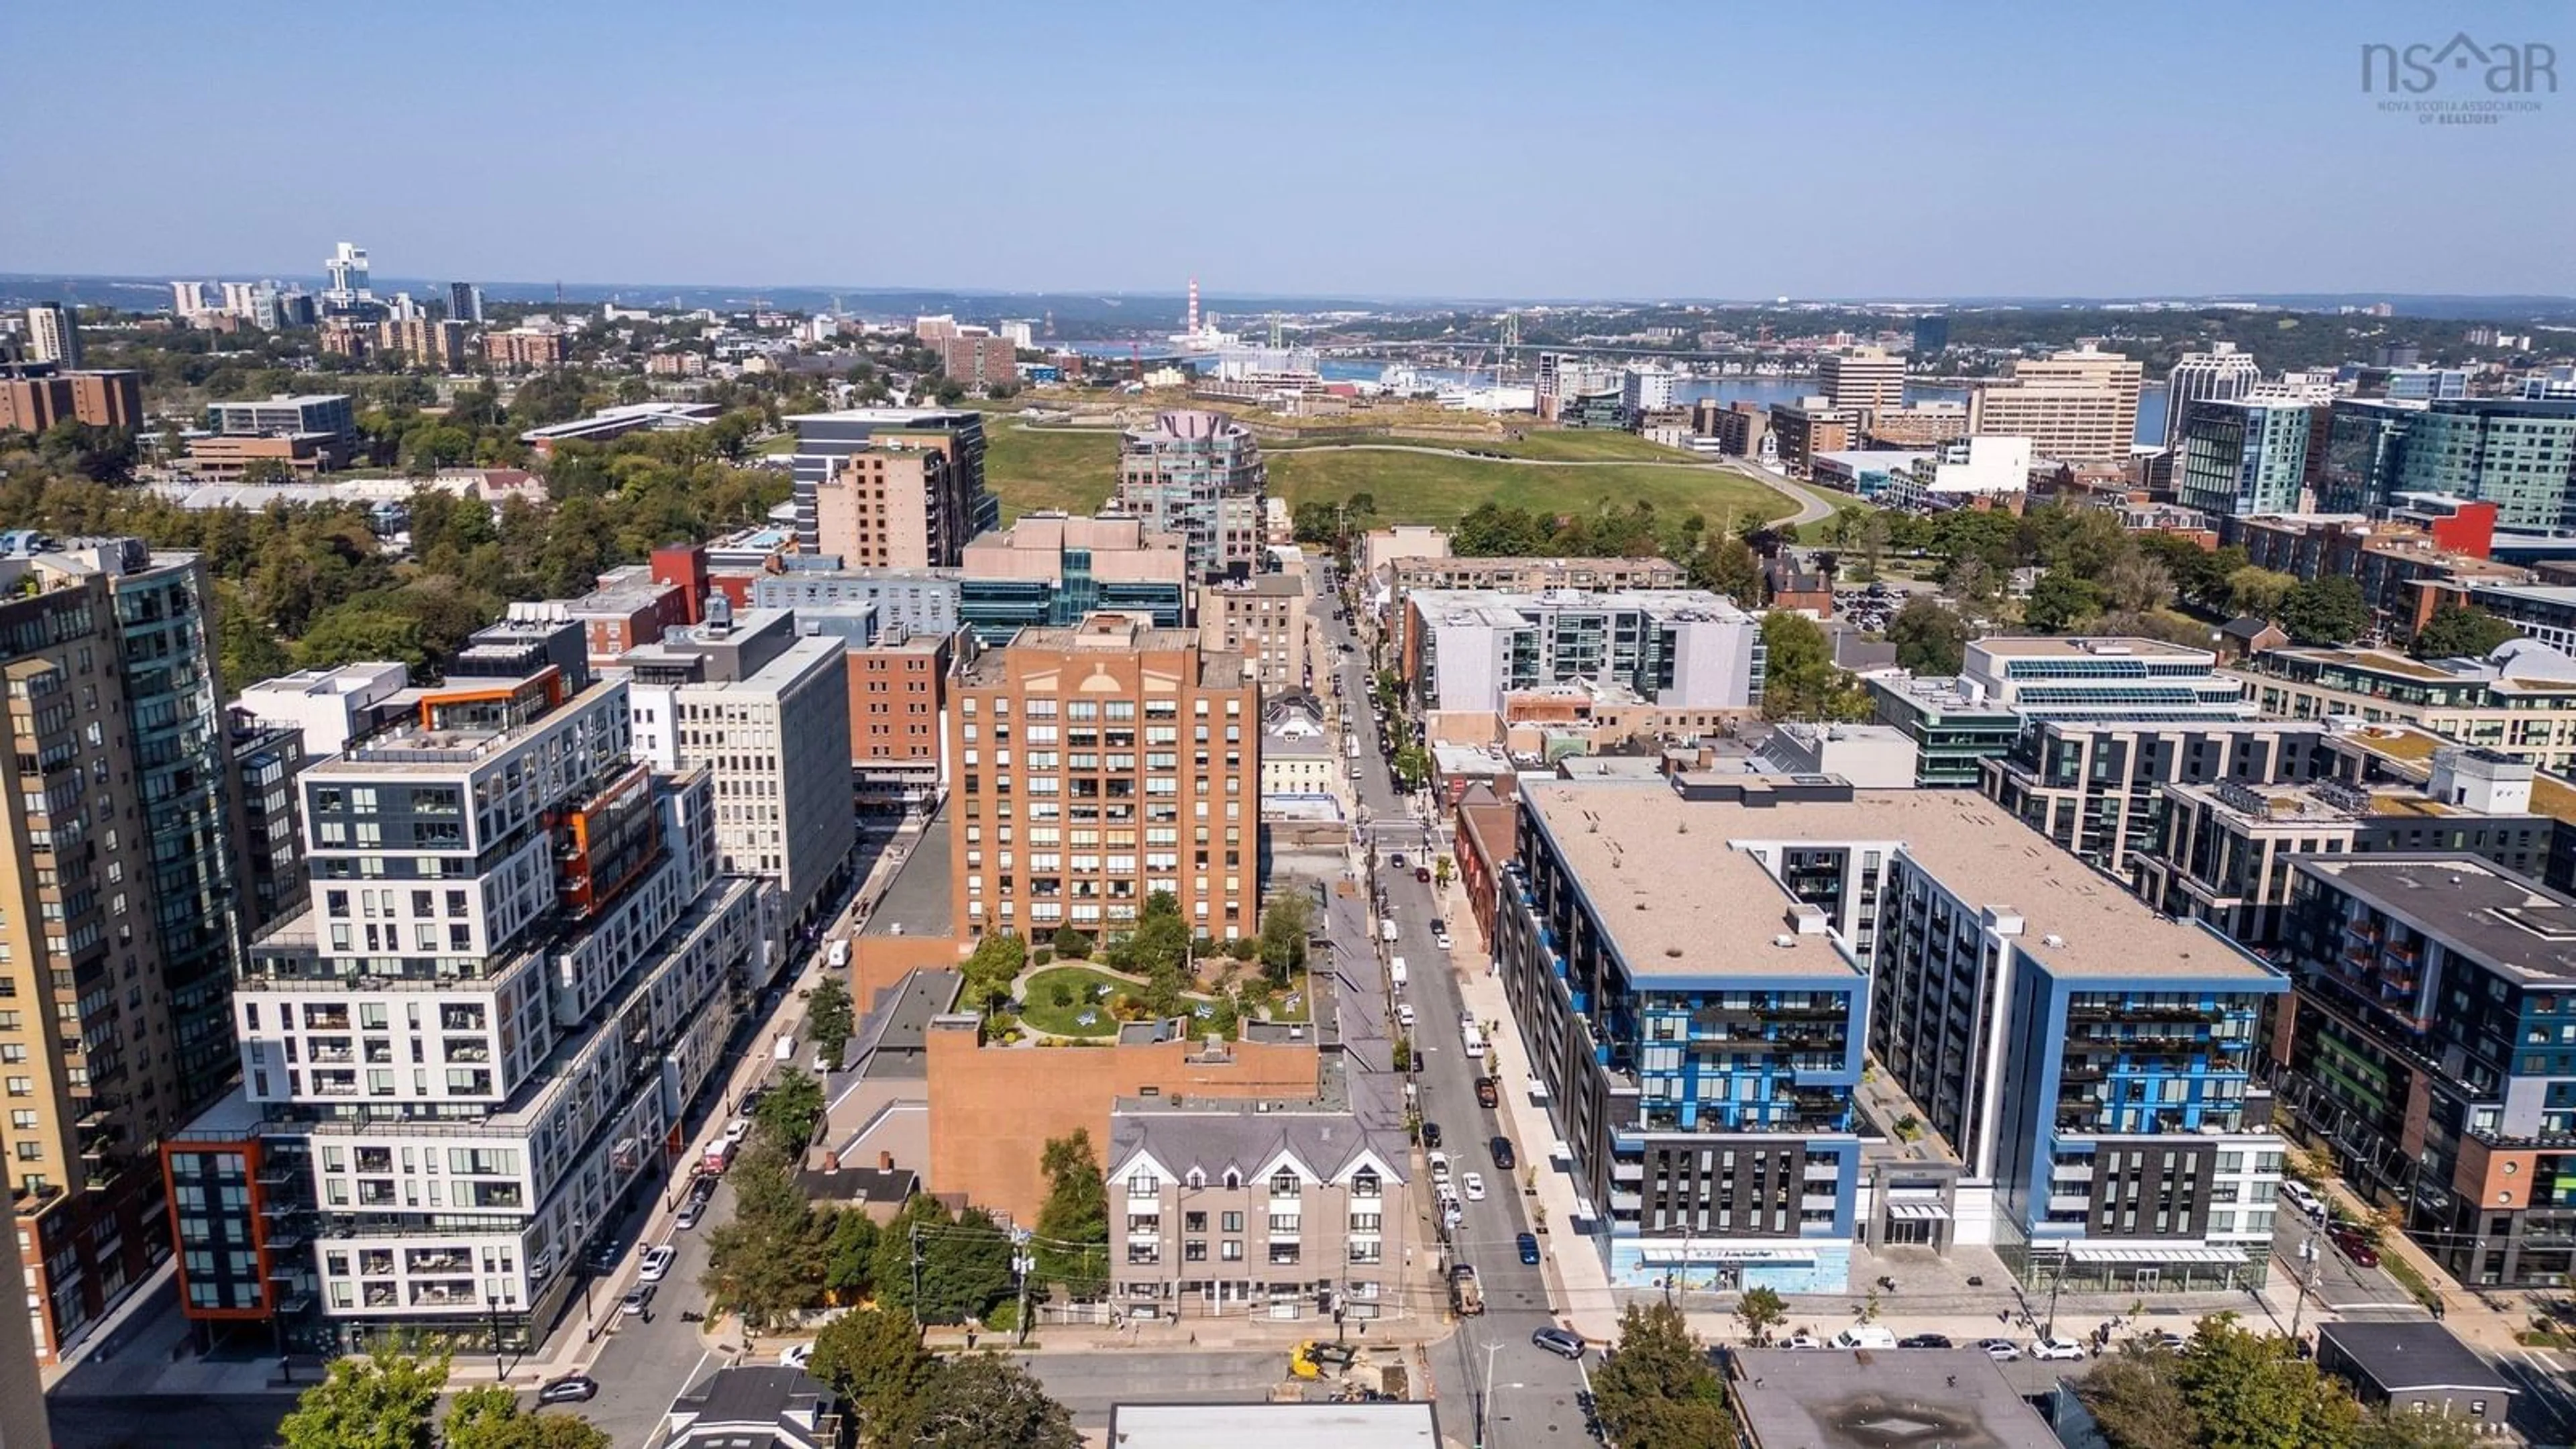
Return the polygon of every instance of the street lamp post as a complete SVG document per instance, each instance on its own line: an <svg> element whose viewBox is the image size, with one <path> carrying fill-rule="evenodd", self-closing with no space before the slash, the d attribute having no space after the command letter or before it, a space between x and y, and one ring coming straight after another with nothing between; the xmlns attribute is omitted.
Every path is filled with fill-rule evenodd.
<svg viewBox="0 0 2576 1449"><path fill-rule="evenodd" d="M1485 1449L1487 1421L1491 1398L1494 1356L1504 1345L1500 1342L1484 1345L1485 1365L1482 1384L1475 1403L1475 1449Z"/></svg>
<svg viewBox="0 0 2576 1449"><path fill-rule="evenodd" d="M502 1296L497 1293L487 1294L487 1303L492 1329L496 1384L506 1384L507 1375L503 1360L502 1333L500 1314Z"/></svg>

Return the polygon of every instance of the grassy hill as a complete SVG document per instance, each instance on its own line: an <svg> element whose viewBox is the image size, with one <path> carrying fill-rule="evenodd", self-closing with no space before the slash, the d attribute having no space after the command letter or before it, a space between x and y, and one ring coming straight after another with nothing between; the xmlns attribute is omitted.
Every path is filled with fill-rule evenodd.
<svg viewBox="0 0 2576 1449"><path fill-rule="evenodd" d="M1796 511L1792 500L1757 480L1721 467L1668 466L1675 453L1627 434L1573 431L1532 433L1520 439L1473 443L1477 449L1548 461L1667 462L1667 466L1536 467L1457 455L1371 449L1266 448L1272 492L1291 503L1338 500L1360 492L1373 493L1382 519L1447 524L1482 502L1575 514L1642 498L1677 517L1697 510L1719 525L1752 512L1771 519ZM999 419L988 432L987 477L1008 518L1046 508L1088 513L1101 505L1114 486L1119 441L1113 432L1031 430ZM1425 445L1445 449L1455 445L1444 438Z"/></svg>

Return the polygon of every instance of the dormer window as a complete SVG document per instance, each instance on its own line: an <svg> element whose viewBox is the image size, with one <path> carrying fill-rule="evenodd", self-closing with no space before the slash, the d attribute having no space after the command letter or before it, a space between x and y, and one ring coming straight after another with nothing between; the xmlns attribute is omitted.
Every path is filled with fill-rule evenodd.
<svg viewBox="0 0 2576 1449"><path fill-rule="evenodd" d="M1185 1177L1186 1185L1192 1189L1200 1189L1205 1187L1206 1181L1204 1171L1194 1167L1188 1171Z"/></svg>
<svg viewBox="0 0 2576 1449"><path fill-rule="evenodd" d="M1276 1197L1293 1197L1300 1195L1301 1183L1299 1178L1293 1170L1282 1169L1273 1176L1270 1182L1271 1194Z"/></svg>
<svg viewBox="0 0 2576 1449"><path fill-rule="evenodd" d="M1242 1177L1238 1169L1228 1168L1223 1175L1223 1187L1229 1190L1239 1190L1242 1186Z"/></svg>

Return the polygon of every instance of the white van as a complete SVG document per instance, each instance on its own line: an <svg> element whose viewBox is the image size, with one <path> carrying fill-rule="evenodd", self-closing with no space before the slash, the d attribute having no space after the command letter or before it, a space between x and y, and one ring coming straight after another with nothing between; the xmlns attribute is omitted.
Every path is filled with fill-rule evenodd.
<svg viewBox="0 0 2576 1449"><path fill-rule="evenodd" d="M1861 1323L1847 1327L1835 1335L1831 1342L1834 1347L1844 1349L1896 1349L1897 1337L1888 1327L1872 1323Z"/></svg>
<svg viewBox="0 0 2576 1449"><path fill-rule="evenodd" d="M2324 1205L2321 1198L2303 1182L2285 1178L2279 1185L2277 1197L2294 1205L2313 1219L2322 1215Z"/></svg>
<svg viewBox="0 0 2576 1449"><path fill-rule="evenodd" d="M1379 924L1381 940L1386 943L1393 944L1398 938L1397 926L1391 918L1381 919Z"/></svg>
<svg viewBox="0 0 2576 1449"><path fill-rule="evenodd" d="M1395 1013L1398 1024L1404 1031L1409 1032L1415 1027L1415 1013L1411 1004L1401 1003L1397 1005Z"/></svg>
<svg viewBox="0 0 2576 1449"><path fill-rule="evenodd" d="M1389 976L1393 985L1399 989L1406 986L1408 977L1405 959L1399 956L1391 958L1389 966Z"/></svg>

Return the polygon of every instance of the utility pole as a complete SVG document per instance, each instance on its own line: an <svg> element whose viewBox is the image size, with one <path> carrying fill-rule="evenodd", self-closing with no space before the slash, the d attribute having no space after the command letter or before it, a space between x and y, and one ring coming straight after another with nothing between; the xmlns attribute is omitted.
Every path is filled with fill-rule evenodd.
<svg viewBox="0 0 2576 1449"><path fill-rule="evenodd" d="M2298 1290L2288 1336L2294 1345L2299 1341L2306 1297L2312 1291L2321 1266L2321 1260L2317 1245L2317 1235L2312 1229L2303 1239L2299 1252L2306 1266L2304 1274L2296 1279Z"/></svg>
<svg viewBox="0 0 2576 1449"><path fill-rule="evenodd" d="M2054 1339L2055 1314L2067 1261L2066 1257L2061 1254L2056 1271L2052 1278L2050 1299L2046 1326L2042 1333L2044 1337Z"/></svg>
<svg viewBox="0 0 2576 1449"><path fill-rule="evenodd" d="M1017 1329L1018 1341L1021 1346L1026 1346L1030 1329L1031 1305L1031 1284L1034 1266L1034 1253L1024 1241L1014 1253L1012 1261L1015 1274L1018 1279L1018 1303L1019 1307Z"/></svg>
<svg viewBox="0 0 2576 1449"><path fill-rule="evenodd" d="M920 1225L917 1221L910 1227L910 1262L912 1277L912 1310L918 1319L921 1310L923 1259L920 1234Z"/></svg>

